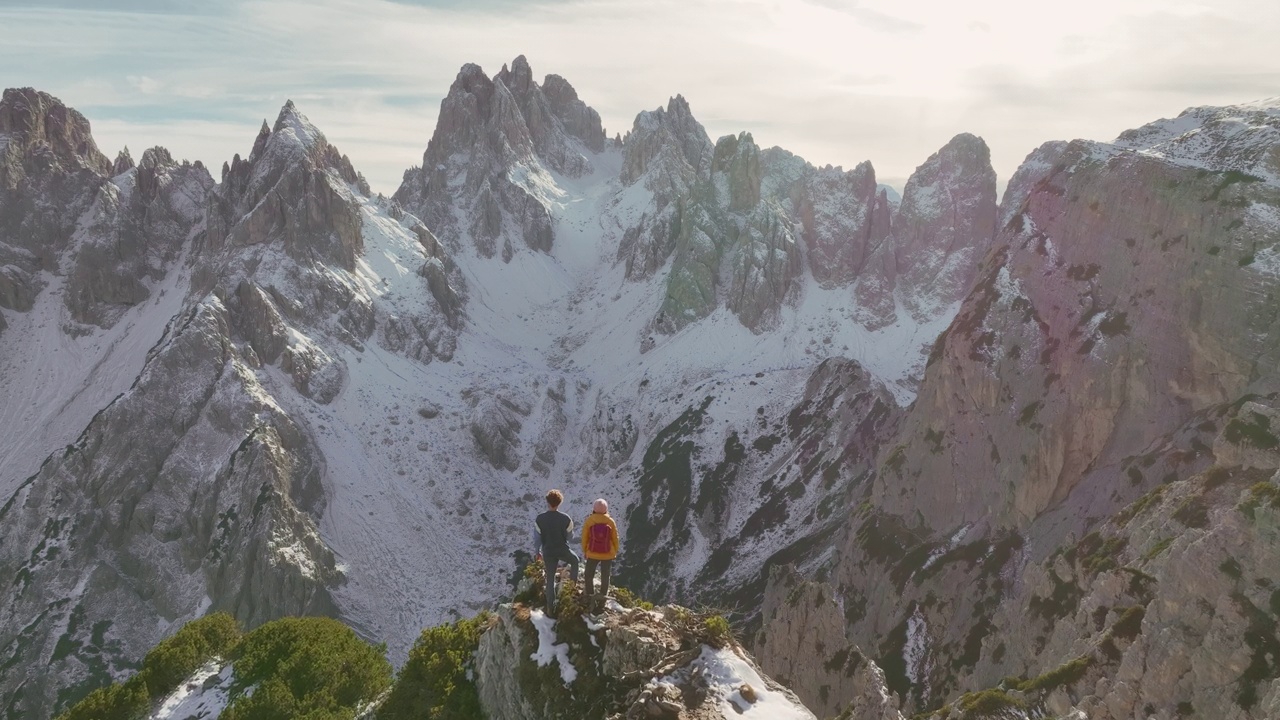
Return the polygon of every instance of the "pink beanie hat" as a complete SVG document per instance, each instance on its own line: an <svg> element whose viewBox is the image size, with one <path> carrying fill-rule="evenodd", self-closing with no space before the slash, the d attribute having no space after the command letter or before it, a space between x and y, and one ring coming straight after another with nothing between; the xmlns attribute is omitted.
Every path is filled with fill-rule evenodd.
<svg viewBox="0 0 1280 720"><path fill-rule="evenodd" d="M601 514L607 514L608 510L608 505L607 501L601 498L594 501L593 508L593 512Z"/></svg>

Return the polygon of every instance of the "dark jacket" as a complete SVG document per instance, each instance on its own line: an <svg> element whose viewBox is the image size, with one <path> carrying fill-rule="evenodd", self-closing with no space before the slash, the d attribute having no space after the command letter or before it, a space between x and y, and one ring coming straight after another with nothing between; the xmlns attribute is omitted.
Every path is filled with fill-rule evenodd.
<svg viewBox="0 0 1280 720"><path fill-rule="evenodd" d="M544 555L557 555L568 553L570 548L570 539L573 526L573 521L568 515L557 510L549 510L537 516L535 523L535 543Z"/></svg>

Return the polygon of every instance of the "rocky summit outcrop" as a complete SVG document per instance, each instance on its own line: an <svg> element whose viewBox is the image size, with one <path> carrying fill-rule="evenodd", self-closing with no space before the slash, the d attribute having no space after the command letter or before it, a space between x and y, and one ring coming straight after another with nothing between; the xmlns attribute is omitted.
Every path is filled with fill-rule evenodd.
<svg viewBox="0 0 1280 720"><path fill-rule="evenodd" d="M755 654L820 717L840 716L852 720L902 720L898 700L888 690L883 671L854 644L846 640L846 615L838 600L824 584L804 579L789 565L776 565L772 569L761 609L763 629L753 645Z"/></svg>
<svg viewBox="0 0 1280 720"><path fill-rule="evenodd" d="M530 66L521 55L490 80L479 66L468 64L462 68L441 105L439 120L420 167L408 171L394 199L419 216L451 247L473 246L481 256L492 257L499 253L506 262L514 256L513 236L531 250L549 252L555 239L546 188L555 186L548 172L576 178L592 171L591 154L603 151L607 141L597 113L579 100L573 88L563 78L550 74L541 86L533 80Z"/></svg>
<svg viewBox="0 0 1280 720"><path fill-rule="evenodd" d="M611 600L608 609L596 615L561 612L559 621L546 616L541 609L518 604L500 605L480 639L474 662L474 680L485 715L492 720L542 720L579 718L699 720L720 720L743 715L781 720L815 720L815 716L788 690L763 673L748 653L728 635L723 618L702 615L675 605L650 609L626 608Z"/></svg>

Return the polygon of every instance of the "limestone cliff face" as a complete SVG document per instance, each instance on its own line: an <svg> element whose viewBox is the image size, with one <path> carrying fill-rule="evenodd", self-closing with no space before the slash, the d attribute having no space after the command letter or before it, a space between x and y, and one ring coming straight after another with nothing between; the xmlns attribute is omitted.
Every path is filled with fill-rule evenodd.
<svg viewBox="0 0 1280 720"><path fill-rule="evenodd" d="M99 151L90 134L89 122L79 113L48 94L28 88L5 90L0 106L0 308L18 311L29 311L44 285L40 271L58 271L60 258L70 243L78 220L94 201L95 194L110 174L111 164Z"/></svg>
<svg viewBox="0 0 1280 720"><path fill-rule="evenodd" d="M991 687L1032 716L1145 717L1266 717L1273 711L1275 670L1253 650L1267 644L1274 613L1261 605L1267 582L1244 589L1274 542L1266 534L1273 399L1280 382L1275 289L1277 115L1273 109L1232 108L1198 112L1124 135L1117 144L1050 143L1033 153L1009 185L998 233L954 322L936 344L918 396L896 438L881 447L869 500L852 517L833 561L820 565L823 591L843 607L845 636L883 667L888 685L912 712L971 702L962 695ZM784 636L820 632L829 614L783 610L766 620L762 648ZM761 653L766 669L776 673L799 656L781 640L779 654Z"/></svg>
<svg viewBox="0 0 1280 720"><path fill-rule="evenodd" d="M1276 189L1257 183L1224 184L1225 177L1134 154L1109 155L1104 149L1077 142L1065 148L1049 172L1023 180L1033 183L1019 212L1013 212L981 269L979 284L936 349L913 416L907 421L902 451L877 485L877 501L892 512L918 511L930 528L942 529L985 520L995 525L1022 525L1068 496L1088 468L1114 462L1172 430L1189 414L1238 397L1256 381L1276 372L1274 305L1261 290L1273 281L1240 259L1275 237L1258 216L1258 208L1280 204Z"/></svg>
<svg viewBox="0 0 1280 720"><path fill-rule="evenodd" d="M861 274L868 260L889 235L891 215L884 192L878 189L873 168L869 162L862 162L849 173L828 167L816 170L801 191L799 209L811 273L817 281L826 286L840 286L850 283Z"/></svg>
<svg viewBox="0 0 1280 720"><path fill-rule="evenodd" d="M620 181L624 187L639 184L653 193L653 203L631 227L627 228L619 245L618 260L625 263L626 277L638 281L648 279L663 266L674 251L683 231L682 224L689 196L700 175L709 170L713 145L703 127L694 118L686 100L678 95L670 99L666 107L639 113L630 131L623 140L623 160Z"/></svg>
<svg viewBox="0 0 1280 720"><path fill-rule="evenodd" d="M0 572L16 581L0 611L0 645L7 670L0 686L7 700L4 717L35 717L116 675L173 627L210 609L227 610L249 625L284 615L332 611L327 589L340 578L332 554L318 538L314 522L300 509L315 506L320 496L319 453L265 394L231 340L228 313L217 301L202 303L173 324L132 389L98 414L77 442L54 456L0 510Z"/></svg>
<svg viewBox="0 0 1280 720"><path fill-rule="evenodd" d="M761 611L762 629L752 646L762 665L792 690L821 717L846 717L858 720L902 720L898 700L888 690L883 671L852 642L846 638L846 612L837 596L825 584L806 580L790 565L772 567Z"/></svg>
<svg viewBox="0 0 1280 720"><path fill-rule="evenodd" d="M769 163L748 133L721 138L714 147L708 179L696 183L684 203L665 299L654 325L661 331L672 332L704 317L723 304L748 327L761 330L775 320L783 300L793 291L800 266L800 251L794 235L794 226L785 208L790 205L789 197L767 196L770 188L789 193L790 187L763 188L764 165Z"/></svg>
<svg viewBox="0 0 1280 720"><path fill-rule="evenodd" d="M92 332L87 326L110 327L124 311L149 299L153 286L164 279L180 253L205 227L204 201L213 183L201 163L176 162L163 147L146 150L137 168L126 151L112 164L96 149L87 119L49 95L28 89L8 90L0 104L0 266L0 306L23 312L30 310L44 283L39 271L65 276L68 289L63 298L71 316L70 332Z"/></svg>

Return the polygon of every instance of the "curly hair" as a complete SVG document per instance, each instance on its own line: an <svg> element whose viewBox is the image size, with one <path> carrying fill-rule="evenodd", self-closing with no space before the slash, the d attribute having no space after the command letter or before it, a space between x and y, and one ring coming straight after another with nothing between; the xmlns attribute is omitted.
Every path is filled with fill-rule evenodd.
<svg viewBox="0 0 1280 720"><path fill-rule="evenodd" d="M552 489L546 494L545 498L548 505L552 508L557 508L563 502L563 493L557 489Z"/></svg>

